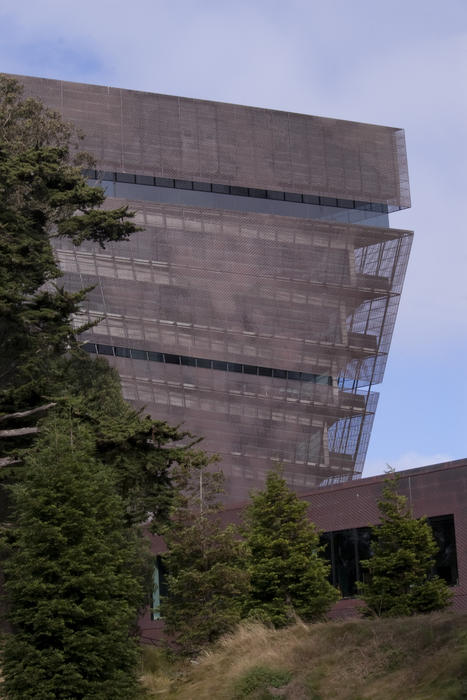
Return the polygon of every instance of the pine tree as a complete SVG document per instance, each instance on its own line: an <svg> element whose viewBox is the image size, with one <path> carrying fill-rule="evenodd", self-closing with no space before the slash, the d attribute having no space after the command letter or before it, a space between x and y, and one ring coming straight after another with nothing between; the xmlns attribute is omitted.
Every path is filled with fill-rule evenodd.
<svg viewBox="0 0 467 700"><path fill-rule="evenodd" d="M150 530L157 531L167 522L175 494L184 487L192 472L196 472L208 464L211 459L199 447L200 440L160 420L155 420L135 409L123 399L118 372L103 359L93 358L81 351L72 352L61 362L56 391L51 394L56 405L63 406L73 416L87 427L94 437L95 457L112 469L118 493L124 501L127 522L129 526L150 520Z"/></svg>
<svg viewBox="0 0 467 700"><path fill-rule="evenodd" d="M14 524L7 534L5 571L7 592L14 634L7 639L3 659L4 690L9 699L28 700L97 698L129 700L140 696L137 682L138 644L135 634L137 613L145 601L145 578L143 544L137 532L126 525L122 500L116 495L114 479L110 469L94 458L93 437L86 428L65 416L53 414L45 420L35 446L25 458L22 481L13 487Z"/></svg>
<svg viewBox="0 0 467 700"><path fill-rule="evenodd" d="M222 480L222 475L199 472L199 482L191 482L191 488L179 495L178 505L174 510L169 526L163 532L168 551L162 558L168 573L167 580L168 596L162 599L161 611L167 637L176 644L179 652L183 654L197 654L202 649L230 630L240 621L243 603L248 590L248 573L245 568L245 547L238 534L232 526L222 526L219 517L219 509L216 503L217 488Z"/></svg>
<svg viewBox="0 0 467 700"><path fill-rule="evenodd" d="M251 505L247 507L244 532L249 553L249 569L251 577L251 591L246 607L246 613L279 627L290 623L296 614L307 622L319 619L339 597L338 592L328 581L330 567L321 556L322 549L319 545L319 534L307 516L308 504L297 497L288 487L284 479L276 472L270 472L267 477L265 490L253 494Z"/></svg>
<svg viewBox="0 0 467 700"><path fill-rule="evenodd" d="M78 310L87 290L71 294L58 284L61 274L56 262L51 242L51 238L64 237L78 245L85 240L93 241L104 247L106 241L124 240L137 229L130 220L131 214L126 207L110 210L101 208L105 198L103 188L89 186L81 173L82 167L90 164L90 157L77 150L77 137L72 127L35 99L23 99L21 86L14 80L0 75L0 384L0 418L2 422L0 466L17 463L15 436L20 436L23 446L30 435L34 437L38 409L49 402L43 399L48 394L50 377L55 373L55 361L77 343L70 319ZM18 429L16 419L23 421Z"/></svg>
<svg viewBox="0 0 467 700"><path fill-rule="evenodd" d="M103 697L133 697L135 642L128 637L129 623L134 624L136 607L143 587L144 556L134 539L140 522L151 517L154 530L167 519L175 489L182 486L190 469L208 461L190 436L132 409L123 399L117 373L103 361L90 359L81 349L72 322L88 290L70 294L59 283L61 275L54 254L52 239L63 237L76 245L90 240L104 247L107 241L125 240L136 230L127 207L112 210L101 208L105 198L102 188L88 186L80 170L93 164L90 157L78 151L78 138L72 127L36 100L23 98L19 83L0 75L0 478L0 520L8 521L4 573L7 578L10 617L15 634L6 647L5 674L9 697ZM53 410L50 419L60 422L65 414L73 434L68 443L57 428L52 441L49 420L42 417ZM47 595L51 612L60 618L56 628L47 617ZM77 538L82 527L93 546L72 538ZM5 484L13 487L14 507L9 503ZM33 599L44 595L36 615ZM73 564L69 552L78 555L79 566ZM96 612L95 626L91 629L91 610ZM47 533L51 533L53 545L47 546ZM116 557L114 568L106 553ZM113 527L115 546L109 541ZM73 647L72 634L80 649Z"/></svg>
<svg viewBox="0 0 467 700"><path fill-rule="evenodd" d="M432 573L438 548L426 518L414 518L406 497L398 493L398 477L394 473L386 479L378 505L382 522L372 530L372 543L373 557L360 563L367 572L368 581L358 585L360 593L366 604L366 614L388 617L423 613L442 609L449 605L451 594L447 584Z"/></svg>

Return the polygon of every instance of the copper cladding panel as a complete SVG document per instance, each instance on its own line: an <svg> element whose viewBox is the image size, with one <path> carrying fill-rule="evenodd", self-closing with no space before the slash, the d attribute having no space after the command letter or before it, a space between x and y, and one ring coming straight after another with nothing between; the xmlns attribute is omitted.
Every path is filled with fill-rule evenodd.
<svg viewBox="0 0 467 700"><path fill-rule="evenodd" d="M94 343L312 373L329 377L329 385L116 357L108 358L120 372L124 395L138 407L205 437L205 448L221 455L230 502L247 497L249 488L262 486L268 469L282 461L289 484L302 492L330 478L349 477L361 471L377 400L370 387L382 379L411 243L410 232L331 221L199 207L134 200L129 203L142 230L125 243L106 246L105 251L85 244L78 250L60 240L57 251L70 290L96 284L83 314L102 323L87 334ZM397 208L409 205L403 131L396 129L174 97L24 77L27 93L39 96L86 132L83 146L93 154L99 169L304 193L381 203ZM121 201L108 199L105 206L117 206Z"/></svg>
<svg viewBox="0 0 467 700"><path fill-rule="evenodd" d="M28 94L39 97L79 127L85 134L83 148L93 153L101 169L179 178L384 203L395 208L404 208L410 205L404 134L402 129L194 99L45 79L21 77Z"/></svg>

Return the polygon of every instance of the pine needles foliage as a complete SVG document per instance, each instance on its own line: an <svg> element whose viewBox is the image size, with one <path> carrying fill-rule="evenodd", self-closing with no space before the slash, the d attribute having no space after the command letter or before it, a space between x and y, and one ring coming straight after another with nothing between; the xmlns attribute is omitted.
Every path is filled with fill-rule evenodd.
<svg viewBox="0 0 467 700"><path fill-rule="evenodd" d="M222 525L216 499L221 488L222 474L200 471L199 481L193 481L180 497L169 524L163 532L168 551L163 560L168 572L167 580L168 596L162 599L161 611L164 619L166 636L182 654L193 655L232 629L241 619L243 603L248 592L249 578L245 563L245 546L234 527Z"/></svg>
<svg viewBox="0 0 467 700"><path fill-rule="evenodd" d="M137 612L145 602L145 582L148 577L143 564L150 561L143 549L143 541L136 530L126 527L123 500L116 494L113 472L94 457L93 436L83 425L62 415L51 415L43 424L39 438L25 459L22 479L12 487L14 507L14 523L4 539L6 591L11 605L9 617L15 633L7 638L3 658L4 690L9 700L34 700L95 698L128 700L139 697L140 691L136 676L139 654L136 633Z"/></svg>
<svg viewBox="0 0 467 700"><path fill-rule="evenodd" d="M105 196L102 188L89 186L80 170L91 163L90 156L79 151L79 139L73 127L62 120L59 114L46 108L37 100L24 98L19 82L0 74L0 367L0 414L38 405L47 391L48 375L53 369L55 359L77 343L70 319L78 310L87 290L70 293L57 283L62 275L55 258L51 238L64 238L76 246L85 241L93 241L104 247L107 241L125 240L137 229L131 221L132 213L125 207L112 210L101 209Z"/></svg>
<svg viewBox="0 0 467 700"><path fill-rule="evenodd" d="M440 610L448 606L452 595L446 583L432 573L438 548L431 529L425 518L414 518L406 497L398 493L398 482L397 475L391 473L385 480L381 498L378 503L382 523L372 529L372 557L360 563L367 572L367 582L358 584L360 594L366 605L366 614L386 617L403 616Z"/></svg>
<svg viewBox="0 0 467 700"><path fill-rule="evenodd" d="M0 424L0 511L4 557L0 579L5 578L7 609L13 632L6 645L3 668L8 698L135 698L140 691L134 679L138 653L134 632L137 612L149 587L146 555L140 541L140 523L149 520L154 531L167 522L175 492L184 485L191 470L209 462L193 437L133 409L123 399L117 372L100 359L93 360L80 348L79 333L91 326L75 327L87 289L69 293L60 283L61 273L54 252L54 238L76 246L87 240L104 247L108 241L124 241L137 230L126 207L111 209L103 207L105 192L87 183L81 169L93 166L90 156L79 151L80 138L74 127L36 100L24 98L18 82L0 74Z"/></svg>
<svg viewBox="0 0 467 700"><path fill-rule="evenodd" d="M244 534L248 551L248 566L251 578L250 593L246 606L246 614L278 627L292 623L297 615L305 621L313 621L321 618L339 596L338 592L328 581L330 567L321 555L322 549L319 544L319 534L307 516L308 503L299 499L289 488L279 473L273 471L268 474L265 489L252 494L251 504L246 511Z"/></svg>

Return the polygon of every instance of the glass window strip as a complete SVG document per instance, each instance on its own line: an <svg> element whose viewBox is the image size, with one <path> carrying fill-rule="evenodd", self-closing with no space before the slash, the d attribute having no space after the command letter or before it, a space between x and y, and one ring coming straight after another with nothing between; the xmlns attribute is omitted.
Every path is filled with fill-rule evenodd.
<svg viewBox="0 0 467 700"><path fill-rule="evenodd" d="M241 363L235 363L204 358L137 349L118 346L113 346L97 343L85 342L82 347L85 351L92 354L111 356L162 363L196 367L221 371L263 376L319 384L326 384L332 387L332 377L330 376L297 371L265 367Z"/></svg>
<svg viewBox="0 0 467 700"><path fill-rule="evenodd" d="M371 558L372 527L361 527L341 530L322 532L321 537L321 544L325 546L323 556L331 565L330 579L333 585L338 586L344 598L357 596L357 582L365 579L360 562ZM427 522L431 527L436 541L439 547L439 551L436 556L433 573L439 576L450 586L457 585L458 581L458 568L454 516L450 513L445 515L428 517Z"/></svg>
<svg viewBox="0 0 467 700"><path fill-rule="evenodd" d="M91 180L129 183L147 186L167 187L178 189L186 189L257 198L267 198L276 200L338 208L355 209L380 213L389 213L393 210L385 203L370 202L341 198L337 199L332 197L262 189L243 186L168 178L137 174L106 171L91 169L82 169L82 175Z"/></svg>

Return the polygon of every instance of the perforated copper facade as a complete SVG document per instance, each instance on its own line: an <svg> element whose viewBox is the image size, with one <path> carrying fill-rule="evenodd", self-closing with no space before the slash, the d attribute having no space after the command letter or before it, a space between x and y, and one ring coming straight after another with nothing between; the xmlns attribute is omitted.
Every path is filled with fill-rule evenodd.
<svg viewBox="0 0 467 700"><path fill-rule="evenodd" d="M93 153L109 195L108 207L128 201L143 229L127 243L109 245L104 251L88 245L77 249L60 241L57 252L71 290L94 284L84 314L102 322L86 335L90 351L103 353L119 370L125 397L155 415L205 437L205 448L221 455L230 501L245 498L250 488L261 485L270 466L282 461L289 484L302 491L328 480L361 472L377 398L370 388L382 379L411 242L411 232L389 229L385 212L409 205L404 143L402 130L209 102L38 79L25 78L26 90L60 111L85 131L84 147ZM142 176L174 179L171 191ZM231 185L230 196L220 194L204 182Z"/></svg>

